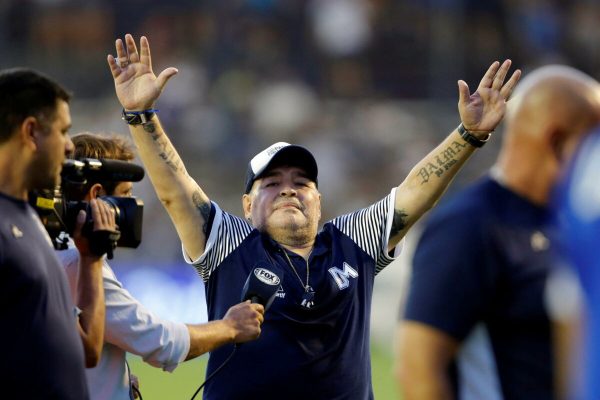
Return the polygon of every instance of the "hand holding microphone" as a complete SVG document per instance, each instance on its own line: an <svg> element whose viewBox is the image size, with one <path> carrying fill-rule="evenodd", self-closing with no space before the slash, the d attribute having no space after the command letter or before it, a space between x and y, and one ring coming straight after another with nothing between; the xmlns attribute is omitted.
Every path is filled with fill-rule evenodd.
<svg viewBox="0 0 600 400"><path fill-rule="evenodd" d="M264 307L260 304L252 304L249 300L231 307L227 312L223 319L224 321L229 322L233 332L233 341L236 343L247 342L258 338L260 334L261 330L260 326L264 320Z"/></svg>
<svg viewBox="0 0 600 400"><path fill-rule="evenodd" d="M237 343L253 340L259 337L261 331L260 326L264 320L264 314L271 305L280 286L281 280L276 274L264 268L259 267L255 267L249 275L242 291L241 299L242 303L236 305L230 308L223 319L232 323L236 333L233 340Z"/></svg>

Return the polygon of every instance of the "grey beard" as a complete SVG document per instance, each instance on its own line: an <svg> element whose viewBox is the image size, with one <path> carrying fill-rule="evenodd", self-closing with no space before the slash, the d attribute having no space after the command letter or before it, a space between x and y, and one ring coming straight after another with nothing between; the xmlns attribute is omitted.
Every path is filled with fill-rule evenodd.
<svg viewBox="0 0 600 400"><path fill-rule="evenodd" d="M298 247L305 245L314 241L316 234L316 230L314 233L308 226L302 227L292 224L289 226L272 229L265 229L266 233L274 240L279 243L284 245Z"/></svg>

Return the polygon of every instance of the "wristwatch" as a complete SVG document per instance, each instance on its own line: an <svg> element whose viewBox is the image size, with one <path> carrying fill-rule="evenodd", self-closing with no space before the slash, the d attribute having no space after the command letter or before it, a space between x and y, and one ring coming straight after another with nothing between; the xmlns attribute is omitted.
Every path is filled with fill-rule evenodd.
<svg viewBox="0 0 600 400"><path fill-rule="evenodd" d="M490 139L492 132L488 132L486 137L484 139L480 139L475 136L463 126L462 122L458 127L458 131L462 138L468 143L473 146L477 148L481 148Z"/></svg>
<svg viewBox="0 0 600 400"><path fill-rule="evenodd" d="M141 111L126 111L124 108L122 111L122 118L127 124L132 125L141 125L145 124L150 121L155 114L159 110L153 109L149 109Z"/></svg>

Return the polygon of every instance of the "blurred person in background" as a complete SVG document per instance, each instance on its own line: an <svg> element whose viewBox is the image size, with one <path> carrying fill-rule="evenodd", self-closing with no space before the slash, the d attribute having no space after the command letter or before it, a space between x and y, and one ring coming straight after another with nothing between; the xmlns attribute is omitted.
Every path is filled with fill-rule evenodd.
<svg viewBox="0 0 600 400"><path fill-rule="evenodd" d="M521 83L509 108L503 145L495 165L487 176L458 194L430 214L418 243L412 262L412 273L406 307L397 335L397 379L405 400L477 399L555 399L555 383L552 324L545 299L547 282L553 265L560 263L552 211L549 205L551 193L581 140L600 120L600 100L597 81L577 70L564 66L548 66L532 71Z"/></svg>
<svg viewBox="0 0 600 400"><path fill-rule="evenodd" d="M600 127L596 127L592 133L581 144L565 178L556 192L555 204L559 218L560 228L564 230L563 241L567 265L573 269L578 280L576 289L569 285L569 281L560 283L553 294L563 309L565 303L572 303L580 293L582 302L574 302L579 306L573 314L571 305L566 308L567 313L561 313L564 318L557 319L562 329L558 350L564 361L563 380L561 388L566 398L574 400L590 400L597 399L600 392L600 382L598 378L600 371L600 242L600 187L598 179L600 168ZM571 276L566 274L565 281ZM573 290L581 289L579 293ZM565 298L569 294L571 298Z"/></svg>
<svg viewBox="0 0 600 400"><path fill-rule="evenodd" d="M424 212L434 205L465 161L485 143L504 115L507 100L520 76L518 70L505 82L511 61L491 64L475 93L471 94L466 83L459 80L461 125L415 167L404 182L378 203L328 222L318 233L321 211L320 194L317 188L318 165L311 153L303 147L279 142L259 153L249 163L242 202L244 219L223 212L188 174L179 156L164 132L153 106L170 78L178 71L169 67L156 77L153 72L148 41L142 36L139 53L132 35L126 35L124 43L120 38L116 43L116 58L109 54L108 60L123 114L159 197L165 206L181 239L186 261L194 265L205 280L209 319L220 319L227 308L238 301L246 278L256 266L266 267L282 277L282 283L265 322L261 338L239 349L226 367L207 384L204 399L307 399L373 399L369 358L370 303L375 275L392 261L406 232ZM211 352L207 374L214 372L233 351L229 346Z"/></svg>
<svg viewBox="0 0 600 400"><path fill-rule="evenodd" d="M88 399L88 391L84 375L85 359L89 365L94 365L98 359L103 334L104 310L101 282L102 254L91 249L87 238L80 234L86 217L83 211L79 213L74 236L75 243L81 254L81 289L86 293L77 304L80 310L79 317L69 295L69 288L65 274L53 250L52 241L35 211L28 203L30 192L44 189L53 190L58 185L63 161L73 150L73 145L67 134L71 124L68 92L57 83L33 70L18 68L0 72L0 293L0 319L2 323L0 338L6 345L0 363L0 380L3 392L25 398ZM95 232L115 230L114 217L107 207L95 202L91 206Z"/></svg>
<svg viewBox="0 0 600 400"><path fill-rule="evenodd" d="M130 382L131 373L126 361L127 353L138 355L146 362L155 367L171 372L182 362L196 357L227 343L237 343L255 339L259 336L263 310L262 305L245 303L233 305L220 320L202 324L193 325L169 321L158 317L133 297L121 284L105 258L102 264L102 279L106 308L105 332L100 362L95 368L85 370L91 399L129 399L136 395L137 383ZM116 135L106 136L90 133L80 133L72 137L75 159L87 158L132 161L135 156L131 144ZM93 201L104 196L129 197L133 195L133 182L117 182L106 179L100 180L89 179L85 185L65 185L64 189L70 200ZM69 278L74 300L82 294L75 291L81 272L78 261L80 257L77 249L72 247L67 250L57 252Z"/></svg>

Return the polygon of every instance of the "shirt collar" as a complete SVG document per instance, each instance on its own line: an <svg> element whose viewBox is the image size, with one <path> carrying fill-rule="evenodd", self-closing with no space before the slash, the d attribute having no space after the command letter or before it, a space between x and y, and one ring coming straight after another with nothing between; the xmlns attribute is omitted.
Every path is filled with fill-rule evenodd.
<svg viewBox="0 0 600 400"><path fill-rule="evenodd" d="M317 256L322 255L328 252L330 247L331 239L325 232L322 231L317 234L315 241L314 247L311 253L311 256ZM282 247L273 239L266 233L261 233L262 239L265 247L271 252L275 252Z"/></svg>

